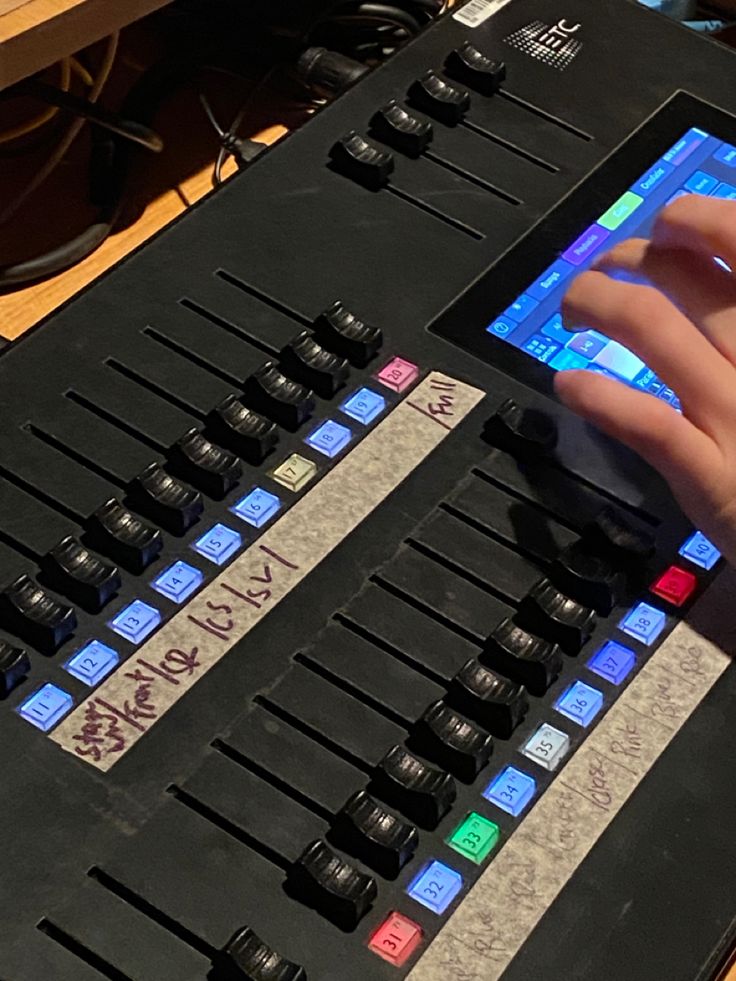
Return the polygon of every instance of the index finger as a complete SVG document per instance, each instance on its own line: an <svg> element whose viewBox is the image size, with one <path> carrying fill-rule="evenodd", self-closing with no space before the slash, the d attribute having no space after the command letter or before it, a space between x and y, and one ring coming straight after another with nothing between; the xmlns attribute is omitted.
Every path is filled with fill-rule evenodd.
<svg viewBox="0 0 736 981"><path fill-rule="evenodd" d="M736 201L705 197L693 194L681 197L660 212L652 231L652 241L657 247L667 249L685 249L711 258L717 257L725 261L732 269L736 269Z"/></svg>

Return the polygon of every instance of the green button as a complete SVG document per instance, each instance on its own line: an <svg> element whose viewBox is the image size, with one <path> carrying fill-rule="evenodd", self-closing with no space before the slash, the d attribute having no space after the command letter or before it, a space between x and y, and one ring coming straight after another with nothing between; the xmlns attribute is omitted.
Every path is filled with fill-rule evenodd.
<svg viewBox="0 0 736 981"><path fill-rule="evenodd" d="M598 219L598 224L609 230L614 231L643 203L643 198L631 191L627 191L606 211L602 217Z"/></svg>
<svg viewBox="0 0 736 981"><path fill-rule="evenodd" d="M473 812L468 815L447 840L449 846L476 864L482 863L494 848L499 840L500 833L499 826L477 813Z"/></svg>

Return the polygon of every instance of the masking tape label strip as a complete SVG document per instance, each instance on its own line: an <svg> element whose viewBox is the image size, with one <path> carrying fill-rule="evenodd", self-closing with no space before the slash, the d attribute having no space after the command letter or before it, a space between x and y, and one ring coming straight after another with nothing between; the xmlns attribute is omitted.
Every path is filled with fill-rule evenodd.
<svg viewBox="0 0 736 981"><path fill-rule="evenodd" d="M321 481L143 645L61 723L49 737L67 751L106 772L148 732L165 713L221 659L412 473L484 397L485 392L433 371ZM239 655L247 659L247 648Z"/></svg>

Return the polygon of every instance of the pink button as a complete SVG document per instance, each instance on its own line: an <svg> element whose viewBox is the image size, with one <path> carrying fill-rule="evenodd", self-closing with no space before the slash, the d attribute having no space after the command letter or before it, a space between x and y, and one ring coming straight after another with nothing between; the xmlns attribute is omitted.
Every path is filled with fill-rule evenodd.
<svg viewBox="0 0 736 981"><path fill-rule="evenodd" d="M400 393L416 381L419 375L419 367L401 358L396 357L383 367L376 377L382 384L394 391Z"/></svg>

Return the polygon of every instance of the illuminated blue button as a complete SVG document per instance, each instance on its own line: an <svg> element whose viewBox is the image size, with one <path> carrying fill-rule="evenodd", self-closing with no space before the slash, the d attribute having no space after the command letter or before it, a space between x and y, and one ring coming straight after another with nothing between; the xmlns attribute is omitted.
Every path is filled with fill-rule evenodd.
<svg viewBox="0 0 736 981"><path fill-rule="evenodd" d="M311 447L329 458L333 458L342 451L352 438L351 430L331 420L326 420L304 440Z"/></svg>
<svg viewBox="0 0 736 981"><path fill-rule="evenodd" d="M121 636L135 644L139 644L161 623L162 617L158 610L139 600L135 600L118 614L109 624L110 628Z"/></svg>
<svg viewBox="0 0 736 981"><path fill-rule="evenodd" d="M47 732L62 718L69 712L73 705L73 699L71 695L55 685L48 683L29 697L17 708L17 712L27 721L42 731Z"/></svg>
<svg viewBox="0 0 736 981"><path fill-rule="evenodd" d="M266 491L256 486L232 508L233 512L248 523L257 528L261 527L273 517L281 507L281 501L277 496Z"/></svg>
<svg viewBox="0 0 736 981"><path fill-rule="evenodd" d="M589 660L587 666L593 672L616 685L620 685L630 673L636 662L636 658L634 652L625 646L613 641L607 641Z"/></svg>
<svg viewBox="0 0 736 981"><path fill-rule="evenodd" d="M561 370L582 369L587 367L589 362L586 358L567 349L562 349L549 361L550 367L556 370Z"/></svg>
<svg viewBox="0 0 736 981"><path fill-rule="evenodd" d="M182 603L199 588L204 578L203 573L198 569L182 561L177 561L157 577L151 584L153 589L177 603Z"/></svg>
<svg viewBox="0 0 736 981"><path fill-rule="evenodd" d="M714 154L714 158L720 162L726 164L727 166L736 168L736 147L727 143L723 143Z"/></svg>
<svg viewBox="0 0 736 981"><path fill-rule="evenodd" d="M600 710L603 704L603 693L587 685L581 681L576 681L567 688L557 700L554 705L555 709L560 713L583 727L588 727Z"/></svg>
<svg viewBox="0 0 736 981"><path fill-rule="evenodd" d="M521 751L523 755L537 763L544 769L550 771L554 771L569 750L570 738L567 734L544 722L529 739Z"/></svg>
<svg viewBox="0 0 736 981"><path fill-rule="evenodd" d="M718 179L702 171L697 171L685 182L685 187L694 193L704 195L708 195L719 184Z"/></svg>
<svg viewBox="0 0 736 981"><path fill-rule="evenodd" d="M720 183L710 196L717 198L733 200L736 199L736 187L727 183Z"/></svg>
<svg viewBox="0 0 736 981"><path fill-rule="evenodd" d="M664 161L660 161L639 181L630 188L636 193L646 197L650 194L672 173L674 169L672 165Z"/></svg>
<svg viewBox="0 0 736 981"><path fill-rule="evenodd" d="M542 333L546 336L564 345L575 336L574 332L567 331L563 325L561 313L556 313L542 326Z"/></svg>
<svg viewBox="0 0 736 981"><path fill-rule="evenodd" d="M541 334L534 334L523 346L523 350L541 362L546 363L550 360L559 349L559 345L553 342Z"/></svg>
<svg viewBox="0 0 736 981"><path fill-rule="evenodd" d="M521 814L532 798L536 790L536 781L530 776L512 766L508 766L497 775L482 794L484 798L515 817Z"/></svg>
<svg viewBox="0 0 736 981"><path fill-rule="evenodd" d="M527 294L522 294L505 310L503 316L517 322L523 322L539 305L538 301Z"/></svg>
<svg viewBox="0 0 736 981"><path fill-rule="evenodd" d="M712 569L721 557L721 554L709 540L701 532L695 531L679 550L679 554L700 567L706 570Z"/></svg>
<svg viewBox="0 0 736 981"><path fill-rule="evenodd" d="M499 337L504 338L508 337L518 326L518 323L509 318L499 318L486 328L487 332Z"/></svg>
<svg viewBox="0 0 736 981"><path fill-rule="evenodd" d="M591 360L599 354L608 343L607 339L596 333L591 331L585 331L575 335L568 343L566 348L587 359Z"/></svg>
<svg viewBox="0 0 736 981"><path fill-rule="evenodd" d="M350 396L340 407L343 412L360 423L367 425L385 410L386 402L383 396L369 388L361 388Z"/></svg>
<svg viewBox="0 0 736 981"><path fill-rule="evenodd" d="M696 128L691 128L674 146L663 155L664 160L676 166L680 165L690 154L708 138L708 134L703 131Z"/></svg>
<svg viewBox="0 0 736 981"><path fill-rule="evenodd" d="M434 860L423 868L410 884L407 889L407 894L412 898L435 913L442 915L462 888L463 882L462 876L444 863Z"/></svg>
<svg viewBox="0 0 736 981"><path fill-rule="evenodd" d="M65 670L82 682L90 686L95 686L115 668L120 660L118 653L113 649L94 639L78 651L64 665Z"/></svg>
<svg viewBox="0 0 736 981"><path fill-rule="evenodd" d="M544 300L573 273L576 267L564 260L559 259L548 268L529 288L527 292L535 299L540 300Z"/></svg>
<svg viewBox="0 0 736 981"><path fill-rule="evenodd" d="M648 604L641 602L624 617L619 626L622 631L649 646L653 644L664 628L666 623L666 615Z"/></svg>
<svg viewBox="0 0 736 981"><path fill-rule="evenodd" d="M222 524L217 524L192 544L192 548L201 555L220 567L242 546L242 538L238 532Z"/></svg>

